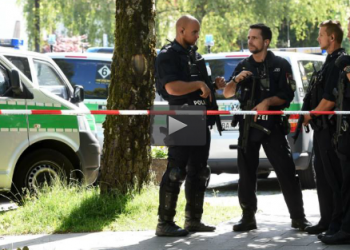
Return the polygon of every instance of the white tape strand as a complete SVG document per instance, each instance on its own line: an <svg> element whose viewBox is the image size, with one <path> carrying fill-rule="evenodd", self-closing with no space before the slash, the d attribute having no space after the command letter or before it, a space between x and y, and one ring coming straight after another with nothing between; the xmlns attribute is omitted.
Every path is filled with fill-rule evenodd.
<svg viewBox="0 0 350 250"><path fill-rule="evenodd" d="M88 115L92 114L97 115L148 115L153 114L157 115L157 112L164 113L168 113L171 115L201 115L205 114L205 111L183 110L156 111L151 110L86 110L26 110L4 109L0 111L0 115ZM332 115L350 115L350 111L291 111L227 111L217 111L209 110L206 115L283 115L281 114L290 115L305 115L309 114Z"/></svg>

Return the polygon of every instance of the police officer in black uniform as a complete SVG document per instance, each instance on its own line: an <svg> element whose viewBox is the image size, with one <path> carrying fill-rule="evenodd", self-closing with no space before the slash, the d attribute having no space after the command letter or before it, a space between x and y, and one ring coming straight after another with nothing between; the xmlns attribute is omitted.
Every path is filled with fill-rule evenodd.
<svg viewBox="0 0 350 250"><path fill-rule="evenodd" d="M239 185L238 192L239 201L243 212L242 219L233 228L234 231L248 231L257 228L255 217L257 209L256 184L257 184L257 170L259 163L259 151L262 146L277 175L283 194L289 210L292 221L291 226L302 230L307 226L311 225L305 218L303 206L302 194L298 178L296 177L295 166L293 161L290 147L285 136L288 132L283 124L281 116L265 116L255 117L255 122L264 129L259 129L254 127L250 128L249 137L246 148L242 148L242 137L244 133L244 127L246 118L242 116L233 116L236 121L238 118L240 135L239 139L238 156ZM224 90L224 96L228 98L235 95L239 100L243 109L245 109L247 100L254 91L255 99L255 105L252 109L257 111L266 110L280 110L288 107L294 96L295 85L290 64L284 59L275 55L270 51L267 50L271 41L272 35L270 28L263 24L255 24L250 26L248 37L248 47L252 55L238 64L233 74L232 79L226 86ZM253 77L257 78L257 86L252 90ZM268 129L270 135L263 131Z"/></svg>
<svg viewBox="0 0 350 250"><path fill-rule="evenodd" d="M321 241L326 244L330 244L334 245L341 244L350 244L350 168L350 130L349 126L350 122L350 115L337 115L337 120L335 137L337 153L341 164L343 179L341 191L343 212L342 217L342 224L339 231L332 235L322 236ZM338 58L335 63L338 68L342 70L341 76L338 85L336 98L336 108L339 110L350 111L350 56L343 55ZM349 18L348 29L348 37L350 40L350 20Z"/></svg>
<svg viewBox="0 0 350 250"><path fill-rule="evenodd" d="M326 231L326 234L334 234L339 230L341 223L342 210L341 199L341 190L342 176L340 163L332 143L333 135L335 131L335 116L331 117L324 115L304 115L304 125L310 124L314 130L313 147L315 155L314 161L314 165L316 176L316 186L318 195L320 211L320 217L319 223L304 230L310 234L319 234ZM329 111L334 109L335 105L335 97L332 92L337 86L340 73L339 69L335 64L336 59L345 52L341 45L343 37L343 31L339 22L329 20L321 23L319 27L319 34L318 39L321 49L326 50L328 55L324 64L320 71L317 72L314 80L310 82L311 85L309 89L311 95L310 102L311 109L317 111Z"/></svg>
<svg viewBox="0 0 350 250"><path fill-rule="evenodd" d="M210 132L208 128L206 130L206 144L203 146L170 146L168 150L168 164L167 169L163 176L160 186L160 197L158 213L159 217L156 232L156 236L183 236L187 235L189 231L196 232L207 232L214 231L215 227L207 225L201 222L205 191L209 181L210 174L210 170L207 162L209 154L210 142ZM201 59L201 56L195 52L195 43L199 37L200 25L197 19L191 16L183 16L176 22L176 39L170 44L162 48L156 60L156 86L159 93L168 101L170 105L191 105L202 104L208 106L216 104L212 83L207 84L203 81L194 80L191 76L191 71L197 67L196 62ZM185 210L185 221L184 230L174 223L174 217L176 213L176 205L181 185L185 180L185 194L187 202ZM226 85L223 78L217 78L215 81L217 87L222 88ZM203 69L206 71L205 64Z"/></svg>

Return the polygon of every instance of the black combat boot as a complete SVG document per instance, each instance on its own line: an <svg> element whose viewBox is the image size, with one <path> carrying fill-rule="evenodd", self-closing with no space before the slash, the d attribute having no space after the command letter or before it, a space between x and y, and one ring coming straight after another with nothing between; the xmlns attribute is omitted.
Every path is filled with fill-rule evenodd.
<svg viewBox="0 0 350 250"><path fill-rule="evenodd" d="M318 223L319 224L317 224L313 226L307 226L304 231L305 231L309 234L320 234L326 231L327 231L328 227L328 226Z"/></svg>
<svg viewBox="0 0 350 250"><path fill-rule="evenodd" d="M164 175L160 187L159 199L160 197L158 212L159 217L155 235L160 236L172 236L176 237L181 236L186 236L188 233L188 231L183 229L176 225L174 221L174 217L176 213L176 207L181 185L184 180L186 175L184 171L176 166L172 166L173 163L169 162L167 171Z"/></svg>
<svg viewBox="0 0 350 250"><path fill-rule="evenodd" d="M299 219L292 219L291 226L293 228L300 229L298 230L304 231L306 227L310 227L313 225L307 220L305 219L307 218L301 218Z"/></svg>
<svg viewBox="0 0 350 250"><path fill-rule="evenodd" d="M187 231L192 232L211 232L215 231L216 227L209 225L205 224L202 222L201 221L201 215L193 216L192 217L190 212L186 212L185 215L185 220L184 227Z"/></svg>
<svg viewBox="0 0 350 250"><path fill-rule="evenodd" d="M327 235L321 238L321 241L326 244L329 245L337 245L350 244L350 233L345 232L341 230L335 234L331 235Z"/></svg>
<svg viewBox="0 0 350 250"><path fill-rule="evenodd" d="M159 217L155 235L156 234L158 236L177 237L184 236L188 235L189 232L187 230L183 229L176 225L174 221L170 220L171 221L167 221L160 219Z"/></svg>
<svg viewBox="0 0 350 250"><path fill-rule="evenodd" d="M255 213L249 212L250 213L245 212L247 213L243 213L242 218L238 223L233 226L233 231L240 232L248 231L252 230L257 229L257 226L255 217Z"/></svg>

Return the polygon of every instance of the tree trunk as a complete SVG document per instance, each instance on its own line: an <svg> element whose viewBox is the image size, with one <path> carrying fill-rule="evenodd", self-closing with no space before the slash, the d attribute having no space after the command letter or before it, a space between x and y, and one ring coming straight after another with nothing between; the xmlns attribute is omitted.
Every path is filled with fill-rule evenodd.
<svg viewBox="0 0 350 250"><path fill-rule="evenodd" d="M35 50L36 52L40 52L40 0L35 0L34 11L34 27L35 25L34 38Z"/></svg>
<svg viewBox="0 0 350 250"><path fill-rule="evenodd" d="M150 109L154 99L154 60L156 55L155 48L155 9L154 0L116 0L116 21L115 44L112 67L112 76L107 104L107 110L137 110ZM150 123L150 116L133 116L107 116L106 120L103 125L104 129L104 142L103 155L101 163L102 167L101 178L101 193L116 192L124 194L136 187L139 191L149 178L149 170L151 162L150 135L149 131Z"/></svg>

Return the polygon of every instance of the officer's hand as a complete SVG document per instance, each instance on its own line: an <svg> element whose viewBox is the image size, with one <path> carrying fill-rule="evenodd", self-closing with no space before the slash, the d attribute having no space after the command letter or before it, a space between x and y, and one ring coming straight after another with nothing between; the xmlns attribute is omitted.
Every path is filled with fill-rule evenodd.
<svg viewBox="0 0 350 250"><path fill-rule="evenodd" d="M304 116L303 125L306 126L308 125L310 120L312 119L310 115L311 114L307 114L305 115Z"/></svg>
<svg viewBox="0 0 350 250"><path fill-rule="evenodd" d="M252 72L248 71L244 71L240 72L235 78L235 81L238 82L239 82L247 78L252 75Z"/></svg>
<svg viewBox="0 0 350 250"><path fill-rule="evenodd" d="M347 73L346 75L348 79L349 82L350 80L350 73Z"/></svg>
<svg viewBox="0 0 350 250"><path fill-rule="evenodd" d="M215 82L217 89L223 89L226 85L225 78L223 77L216 77L215 80Z"/></svg>
<svg viewBox="0 0 350 250"><path fill-rule="evenodd" d="M255 111L264 111L269 110L269 105L267 100L266 99L264 100L253 108L252 110ZM254 120L256 123L258 115L255 115Z"/></svg>
<svg viewBox="0 0 350 250"><path fill-rule="evenodd" d="M209 96L209 99L211 103L212 101L211 90L209 88L204 82L199 82L201 83L200 85L200 89L202 92L202 94L200 96L205 99L206 98Z"/></svg>

